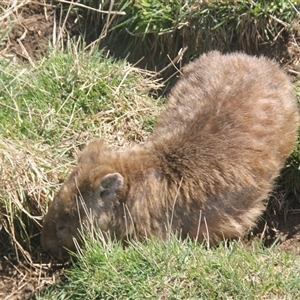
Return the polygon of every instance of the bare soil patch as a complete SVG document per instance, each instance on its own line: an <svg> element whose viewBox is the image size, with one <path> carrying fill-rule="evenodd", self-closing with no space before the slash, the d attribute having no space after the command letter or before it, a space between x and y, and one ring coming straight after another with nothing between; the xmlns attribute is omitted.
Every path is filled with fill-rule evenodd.
<svg viewBox="0 0 300 300"><path fill-rule="evenodd" d="M295 208L291 208L278 214L274 214L270 215L269 210L265 213L262 220L257 224L257 228L253 229L249 236L250 242L252 238L260 238L264 243L268 247L275 246L284 251L291 251L299 255L300 255L300 204L298 203Z"/></svg>
<svg viewBox="0 0 300 300"><path fill-rule="evenodd" d="M6 28L10 28L9 35L4 34L4 27L0 28L0 55L8 58L33 63L35 59L46 56L48 51L50 42L54 43L58 42L57 37L63 38L65 36L63 32L59 32L60 25L64 22L53 0L37 0L35 1L24 1L17 7L13 7L13 1L11 2L10 21L4 24ZM7 245L0 250L0 299L31 299L37 291L44 289L47 285L55 283L57 276L53 276L62 273L65 265L51 264L51 260L49 256L43 253L38 243L37 250L31 257L32 261L24 261L15 256L15 252ZM266 245L271 245L275 243L283 251L293 251L300 255L300 203L285 213L266 217L267 222L263 221L259 224L258 229L253 232L252 236L258 237L265 241ZM299 72L295 63L299 61L299 52L300 36L281 46L283 53L282 61L284 61L285 66L291 74L298 74ZM75 22L70 17L64 27L75 34L77 34ZM0 240L2 245L9 241ZM35 239L39 241L39 235Z"/></svg>
<svg viewBox="0 0 300 300"><path fill-rule="evenodd" d="M282 218L278 220L278 226L276 232L279 237L280 235L280 241L278 247L283 250L286 251L293 251L300 255L300 208L293 210L291 210L284 222L283 218Z"/></svg>
<svg viewBox="0 0 300 300"><path fill-rule="evenodd" d="M77 27L72 17L65 18L65 14L61 9L57 2L52 0L25 0L23 1L11 1L11 5L6 8L4 15L0 16L0 23L3 18L0 30L0 55L8 58L12 58L19 61L32 62L36 59L46 56L49 49L50 44L55 45L66 40L66 31L72 35L75 34Z"/></svg>
<svg viewBox="0 0 300 300"><path fill-rule="evenodd" d="M1 46L1 54L9 58L13 56L19 59L30 61L41 56L46 54L53 31L54 17L54 11L50 1L43 3L38 1L36 2L32 2L27 5L19 5L19 7L12 6L7 10L7 14L9 14L9 18L5 23L6 30L10 29L8 35L3 36L3 40ZM1 33L4 35L6 32Z"/></svg>

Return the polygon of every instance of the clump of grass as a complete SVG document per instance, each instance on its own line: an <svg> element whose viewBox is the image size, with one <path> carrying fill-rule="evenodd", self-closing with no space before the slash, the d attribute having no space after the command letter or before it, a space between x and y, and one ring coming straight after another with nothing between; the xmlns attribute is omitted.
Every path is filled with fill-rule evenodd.
<svg viewBox="0 0 300 300"><path fill-rule="evenodd" d="M91 239L86 239L86 247L81 254L75 255L76 261L72 268L66 271L64 280L36 298L41 299L102 299L239 299L270 299L278 297L282 299L295 299L300 296L299 292L300 284L299 280L300 264L299 258L292 254L264 248L259 244L253 244L251 248L246 248L237 242L232 242L227 245L223 244L216 248L207 249L200 245L190 241L180 241L174 236L165 242L153 240L143 243L132 243L125 251L118 242L101 242Z"/></svg>
<svg viewBox="0 0 300 300"><path fill-rule="evenodd" d="M123 56L124 54L134 61L145 58L144 64L151 68L163 69L172 61L185 63L199 54L213 49L217 49L223 52L237 50L241 50L247 53L257 54L263 52L279 59L277 52L282 50L278 49L278 44L282 43L295 33L296 24L299 17L299 3L295 0L287 1L283 0L269 1L249 1L245 0L229 1L205 1L191 0L181 1L177 0L168 2L153 0L134 1L124 0L115 2L114 10L127 13L123 15L115 15L110 27L108 37L106 41L116 55ZM93 15L102 15L102 22L92 23L92 31L96 28L102 29L101 24L105 24L106 15L111 19L111 15L97 13L88 9L88 13L82 11L84 21L87 17L94 21ZM94 1L85 0L85 4L93 7ZM102 6L108 10L108 6L100 2Z"/></svg>
<svg viewBox="0 0 300 300"><path fill-rule="evenodd" d="M1 167L0 172L2 179L0 183L0 241L7 240L9 243L2 243L1 251L2 255L13 250L18 259L25 258L27 262L32 262L31 253L34 257L36 249L35 235L39 233L41 227L40 223L44 214L49 200L53 198L54 191L58 188L60 180L72 165L73 160L62 153L66 150L64 148L56 149L48 145L28 140L15 141L1 136L0 143L0 163Z"/></svg>

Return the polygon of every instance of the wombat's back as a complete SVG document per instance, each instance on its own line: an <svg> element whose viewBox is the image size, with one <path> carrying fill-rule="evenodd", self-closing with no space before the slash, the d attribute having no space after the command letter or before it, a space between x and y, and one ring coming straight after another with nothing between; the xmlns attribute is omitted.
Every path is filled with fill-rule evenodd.
<svg viewBox="0 0 300 300"><path fill-rule="evenodd" d="M271 152L279 160L285 159L295 142L299 119L295 93L292 85L287 75L280 69L276 63L264 57L257 58L240 53L234 53L226 55L214 51L202 56L184 68L183 75L172 90L169 97L167 108L160 117L157 128L154 133L152 139L171 138L178 144L182 139L187 147L195 144L197 151L206 146L210 146L219 155L219 148L230 160L232 148L244 151L250 150L249 155Z"/></svg>
<svg viewBox="0 0 300 300"><path fill-rule="evenodd" d="M244 141L250 138L253 148L258 149L260 145L265 149L270 142L280 152L290 151L291 147L295 140L295 136L298 126L298 111L295 94L291 83L287 75L281 71L276 63L264 57L254 57L239 53L223 55L216 51L205 54L184 68L183 74L171 92L168 101L167 108L160 117L154 136L155 138L162 134L174 134L174 138L178 137L178 133L182 133L185 138L192 134L203 137L207 141L215 134L219 144L223 140L224 145L231 141L231 145L240 146L240 137ZM196 133L190 129L195 128Z"/></svg>

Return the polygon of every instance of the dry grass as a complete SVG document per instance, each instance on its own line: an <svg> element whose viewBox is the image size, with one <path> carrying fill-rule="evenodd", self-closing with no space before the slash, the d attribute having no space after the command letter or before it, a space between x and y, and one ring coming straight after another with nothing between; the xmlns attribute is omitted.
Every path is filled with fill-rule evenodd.
<svg viewBox="0 0 300 300"><path fill-rule="evenodd" d="M45 214L46 204L53 195L53 192L57 189L60 177L65 171L70 169L72 160L67 161L65 157L61 155L55 155L52 147L38 142L29 141L16 141L1 137L0 146L0 150L1 178L5 178L0 183L2 216L1 223L7 233L11 235L15 247L23 254L27 261L32 261L25 250L33 250L31 248L24 250L21 246L19 238L31 239L27 234L26 229L22 232L22 224L21 214L31 219L37 226L41 227L42 216ZM16 224L19 218L20 224ZM76 148L76 145L71 146ZM29 246L31 244L25 243Z"/></svg>
<svg viewBox="0 0 300 300"><path fill-rule="evenodd" d="M37 235L41 225L42 217L45 213L46 203L52 196L58 185L60 177L64 169L70 168L71 162L63 161L63 159L52 155L51 147L29 141L15 141L4 138L1 138L0 145L0 163L1 167L0 172L2 180L0 182L0 207L1 213L0 224L1 260L0 265L2 272L0 273L1 283L1 288L0 299L19 299L20 295L30 294L42 286L45 286L45 282L53 282L53 278L51 278L41 261L35 235ZM54 162L58 163L59 167L53 167Z"/></svg>

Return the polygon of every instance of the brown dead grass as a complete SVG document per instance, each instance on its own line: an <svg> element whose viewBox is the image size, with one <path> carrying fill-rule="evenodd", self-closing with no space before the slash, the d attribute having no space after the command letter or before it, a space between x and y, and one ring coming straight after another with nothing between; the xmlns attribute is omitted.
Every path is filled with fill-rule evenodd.
<svg viewBox="0 0 300 300"><path fill-rule="evenodd" d="M0 299L21 299L31 294L30 290L34 291L37 286L44 285L43 280L52 281L50 276L47 280L42 264L38 262L38 255L31 242L32 236L25 224L34 223L29 227L41 228L42 217L45 212L45 207L46 197L51 195L51 191L56 189L59 179L61 169L53 168L53 161L54 157L51 156L52 151L49 147L27 141L13 141L2 138L0 142L0 163L1 167L0 172L1 176L4 180L0 180L0 204L1 214L0 221L1 245L0 278L1 286ZM68 168L70 164L60 162L61 168Z"/></svg>

